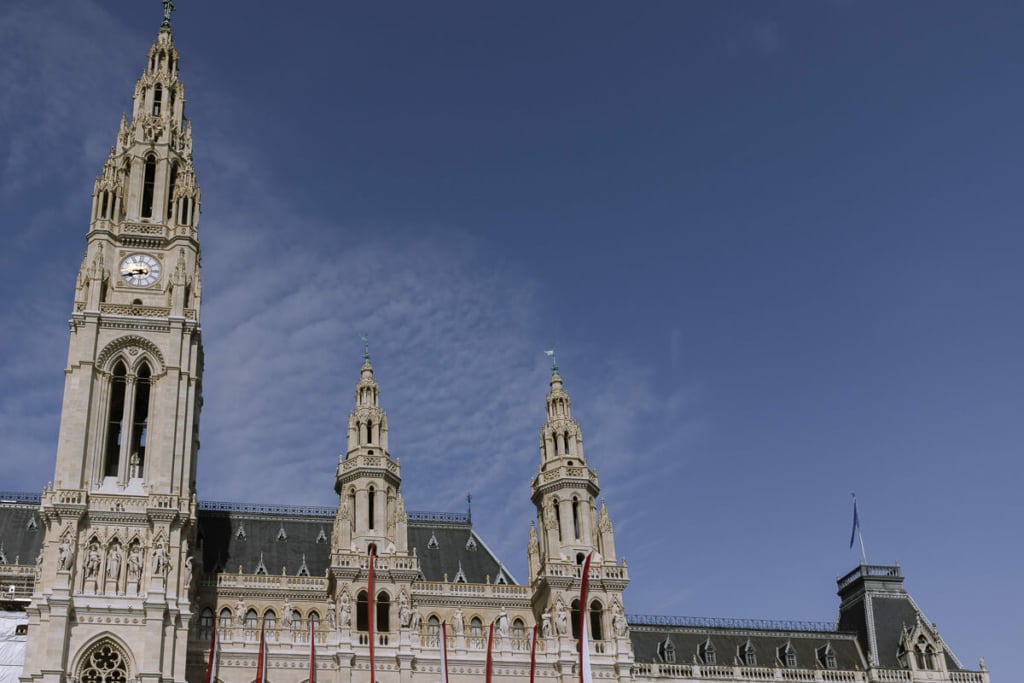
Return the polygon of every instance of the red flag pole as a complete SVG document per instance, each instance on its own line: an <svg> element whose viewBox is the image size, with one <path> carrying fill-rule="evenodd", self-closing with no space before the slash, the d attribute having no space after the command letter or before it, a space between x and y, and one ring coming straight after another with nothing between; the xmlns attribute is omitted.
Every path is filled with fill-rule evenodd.
<svg viewBox="0 0 1024 683"><path fill-rule="evenodd" d="M580 683L591 683L590 659L589 654L589 645L587 635L588 608L587 601L589 570L592 553L588 553L583 565L582 573L581 590L579 605L579 666L580 674L579 679Z"/></svg>
<svg viewBox="0 0 1024 683"><path fill-rule="evenodd" d="M257 670L255 683L266 683L266 659L267 659L265 635L265 624L261 623L261 629L257 663Z"/></svg>
<svg viewBox="0 0 1024 683"><path fill-rule="evenodd" d="M370 677L370 683L375 683L374 646L374 623L375 619L374 598L374 578L375 548L372 543L369 547L368 593L367 614L367 619L369 643Z"/></svg>
<svg viewBox="0 0 1024 683"><path fill-rule="evenodd" d="M315 645L315 634L314 621L311 617L309 621L310 657L308 677L308 683L316 683L316 667L315 662L316 658Z"/></svg>
<svg viewBox="0 0 1024 683"><path fill-rule="evenodd" d="M530 677L529 679L530 683L534 683L536 662L536 650L538 627L535 623L532 630L531 656L530 659Z"/></svg>
<svg viewBox="0 0 1024 683"><path fill-rule="evenodd" d="M448 683L447 639L446 622L441 622L441 648L442 674L441 683Z"/></svg>
<svg viewBox="0 0 1024 683"><path fill-rule="evenodd" d="M485 676L486 683L491 683L492 679L492 651L494 628L494 622L492 621L490 625L489 630L486 659L486 678Z"/></svg>
<svg viewBox="0 0 1024 683"><path fill-rule="evenodd" d="M207 675L205 679L206 683L215 683L217 666L218 652L217 620L215 616L213 624L213 629L211 637L210 652Z"/></svg>

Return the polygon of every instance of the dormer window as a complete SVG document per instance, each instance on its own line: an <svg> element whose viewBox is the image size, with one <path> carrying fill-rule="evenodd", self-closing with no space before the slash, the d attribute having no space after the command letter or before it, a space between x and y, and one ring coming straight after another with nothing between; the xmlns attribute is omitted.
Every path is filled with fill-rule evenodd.
<svg viewBox="0 0 1024 683"><path fill-rule="evenodd" d="M816 655L820 666L827 669L837 669L837 661L835 652L830 643L826 643L824 646L816 649Z"/></svg>
<svg viewBox="0 0 1024 683"><path fill-rule="evenodd" d="M752 667L757 665L756 651L749 638L744 644L740 646L738 654L741 662L746 666Z"/></svg>
<svg viewBox="0 0 1024 683"><path fill-rule="evenodd" d="M435 550L439 548L439 544L435 534L433 533L428 541L427 548Z"/></svg>
<svg viewBox="0 0 1024 683"><path fill-rule="evenodd" d="M660 642L657 649L658 655L662 662L671 664L676 662L676 651L674 645L668 636L664 641Z"/></svg>
<svg viewBox="0 0 1024 683"><path fill-rule="evenodd" d="M936 669L935 654L935 649L923 635L918 638L914 652L917 669L929 671Z"/></svg>
<svg viewBox="0 0 1024 683"><path fill-rule="evenodd" d="M698 655L701 662L706 665L715 665L717 662L716 651L710 637L698 646Z"/></svg>
<svg viewBox="0 0 1024 683"><path fill-rule="evenodd" d="M788 668L796 668L797 664L796 652L791 643L788 642L778 649L778 658L781 665Z"/></svg>

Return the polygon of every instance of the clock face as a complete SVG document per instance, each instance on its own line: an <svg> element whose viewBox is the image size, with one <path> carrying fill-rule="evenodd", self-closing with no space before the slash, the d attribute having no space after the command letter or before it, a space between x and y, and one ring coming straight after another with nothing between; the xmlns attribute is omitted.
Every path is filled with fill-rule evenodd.
<svg viewBox="0 0 1024 683"><path fill-rule="evenodd" d="M161 271L160 263L153 256L146 254L134 254L125 258L120 264L120 273L125 282L134 286L150 286L159 279Z"/></svg>

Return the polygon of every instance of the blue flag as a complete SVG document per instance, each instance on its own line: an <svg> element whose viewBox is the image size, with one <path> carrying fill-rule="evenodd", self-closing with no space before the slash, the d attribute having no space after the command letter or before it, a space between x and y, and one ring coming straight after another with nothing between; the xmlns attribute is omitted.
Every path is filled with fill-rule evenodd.
<svg viewBox="0 0 1024 683"><path fill-rule="evenodd" d="M856 499L854 499L853 522L849 547L852 549L856 535L860 527L859 516L858 516Z"/></svg>

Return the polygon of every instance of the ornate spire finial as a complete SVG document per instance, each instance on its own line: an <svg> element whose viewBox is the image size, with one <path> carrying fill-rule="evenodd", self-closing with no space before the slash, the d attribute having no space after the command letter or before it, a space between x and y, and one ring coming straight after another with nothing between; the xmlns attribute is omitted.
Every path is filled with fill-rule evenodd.
<svg viewBox="0 0 1024 683"><path fill-rule="evenodd" d="M543 352L552 359L552 377L558 373L558 369L557 362L554 349L550 349Z"/></svg>
<svg viewBox="0 0 1024 683"><path fill-rule="evenodd" d="M367 334L364 334L360 337L364 344L364 350L363 359L365 364L369 364L370 362L369 343Z"/></svg>
<svg viewBox="0 0 1024 683"><path fill-rule="evenodd" d="M161 25L161 29L171 29L171 15L175 8L173 0L162 0L163 8L163 19Z"/></svg>

